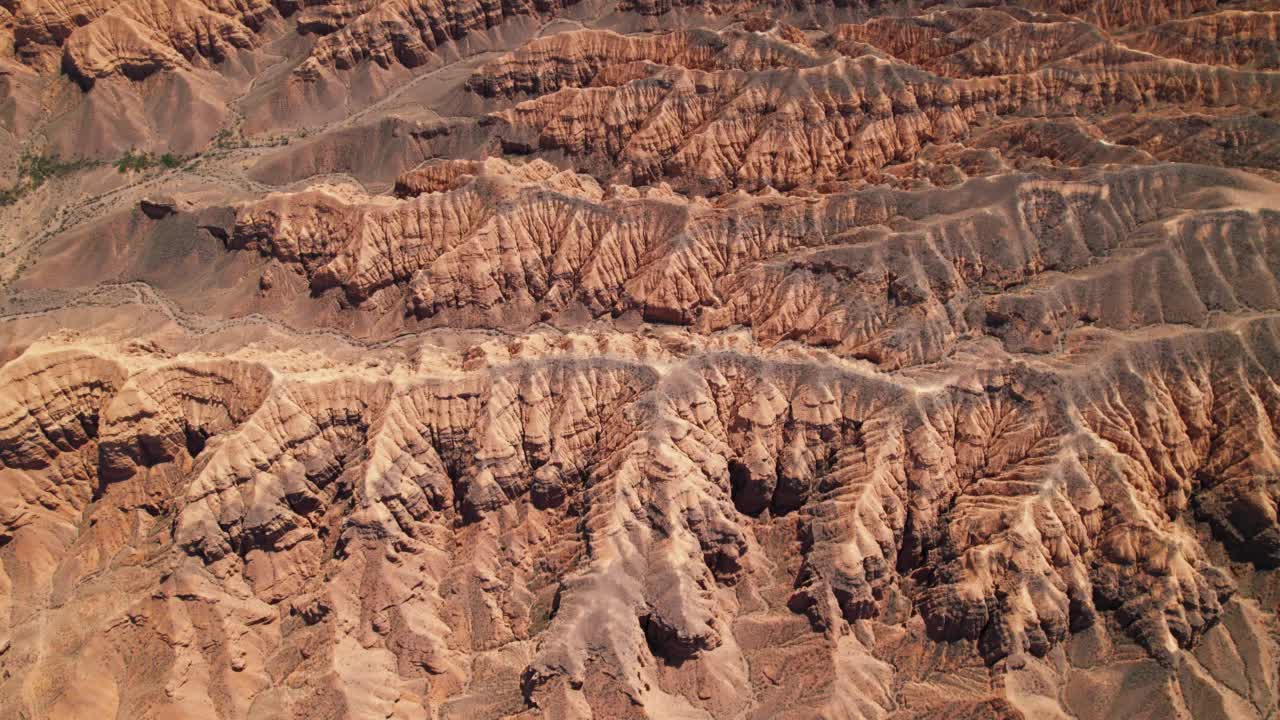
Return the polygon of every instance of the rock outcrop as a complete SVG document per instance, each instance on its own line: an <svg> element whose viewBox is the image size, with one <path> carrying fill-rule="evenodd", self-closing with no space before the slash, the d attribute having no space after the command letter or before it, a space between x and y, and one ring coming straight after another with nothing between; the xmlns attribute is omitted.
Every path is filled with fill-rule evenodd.
<svg viewBox="0 0 1280 720"><path fill-rule="evenodd" d="M127 0L120 2L55 3L20 2L15 5L15 35L19 57L31 63L50 65L53 54L61 52L61 68L87 89L97 80L117 74L137 81L155 73L191 67L193 61L221 62L235 49L250 49L258 44L256 33L276 11L269 2L207 2L203 0L185 0L176 3L153 0Z"/></svg>
<svg viewBox="0 0 1280 720"><path fill-rule="evenodd" d="M1248 191L1245 176L1188 166L1154 166L1053 181L1015 175L970 181L945 190L897 191L877 189L801 197L727 196L714 204L658 189L640 194L622 185L604 190L589 177L559 170L540 160L522 166L495 161L430 162L397 181L401 199L369 196L350 188L322 187L266 198L239 208L227 245L269 255L305 275L314 293L338 286L353 304L403 295L405 312L424 319L448 310L473 310L488 318L514 311L558 312L579 303L596 316L639 312L646 320L692 326L706 332L746 324L764 341L796 340L892 368L939 360L969 333L993 335L1015 352L1049 352L1081 322L1126 330L1162 323L1203 323L1213 310L1280 310L1276 262L1264 248L1275 240L1276 213L1223 206L1210 212L1171 217L1162 208L1184 206L1190 194L1215 186L1227 193Z"/></svg>
<svg viewBox="0 0 1280 720"><path fill-rule="evenodd" d="M1123 40L1126 45L1166 57L1180 58L1189 62L1269 69L1280 67L1280 59L1277 40L1280 29L1280 13L1274 12L1229 11L1170 22L1145 29Z"/></svg>
<svg viewBox="0 0 1280 720"><path fill-rule="evenodd" d="M1163 60L1107 42L1098 31L1083 23L1022 23L999 11L932 14L925 20L889 20L839 28L832 36L843 50L818 64L800 49L786 56L796 63L782 68L704 70L679 64L678 55L666 66L656 48L636 46L634 52L652 54L645 61L614 64L602 72L588 49L581 53L578 67L556 69L540 77L545 94L491 115L504 149L524 152L557 151L574 158L579 168L627 184L667 182L680 191L703 194L773 187L784 191L830 181L871 176L890 165L912 160L929 144L965 141L976 127L1016 115L1117 114L1143 109L1274 105L1279 91L1275 74ZM533 89L516 68L526 59L515 56L485 67L469 84L480 92L518 94ZM598 36L575 33L574 41L590 47ZM866 53L868 40L881 42L885 49Z"/></svg>
<svg viewBox="0 0 1280 720"><path fill-rule="evenodd" d="M91 573L126 573L112 549L146 543L166 578L148 598L116 601L138 638L189 617L214 631L191 692L237 701L229 686L254 687L281 712L425 712L480 679L475 654L505 656L508 687L518 675L523 701L539 708L611 707L613 691L658 704L694 698L703 712L734 714L750 700L739 691L763 650L756 629L798 612L833 645L865 643L857 627L923 621L920 641L972 641L988 663L1048 653L1074 633L1105 623L1140 644L1160 663L1175 664L1225 617L1237 590L1229 570L1203 551L1184 515L1204 520L1232 554L1263 569L1276 563L1274 418L1280 403L1264 359L1280 354L1280 325L1270 316L1217 327L1174 330L1116 342L1113 331L1084 331L1061 361L951 361L914 380L692 335L535 334L442 364L338 366L316 355L204 360L91 346L35 346L6 366L6 438L3 471L21 495L8 495L3 560L14 585L9 602L33 603L55 585ZM363 653L399 678L389 695L364 687L351 655ZM6 662L15 683L32 676L11 665L34 651L15 605ZM48 712L59 698L33 690L7 693L9 711ZM84 512L100 520L72 543L58 532ZM192 671L171 657L150 682L171 682ZM82 631L99 644L113 632L106 617ZM62 558L51 565L31 565L33 542ZM662 665L686 666L687 682L663 674ZM800 537L797 547L776 544L783 527ZM870 647L847 651L876 663ZM120 693L128 679L100 680Z"/></svg>
<svg viewBox="0 0 1280 720"><path fill-rule="evenodd" d="M439 45L494 28L511 19L525 17L536 18L574 4L557 0L534 2L523 1L488 4L470 0L462 3L444 2L437 0L381 0L365 3L322 5L320 12L300 20L307 29L332 32L318 39L307 59L295 72L302 79L315 79L325 69L348 70L365 61L385 67L394 65L412 68L428 63Z"/></svg>
<svg viewBox="0 0 1280 720"><path fill-rule="evenodd" d="M63 68L82 84L87 85L100 78L116 75L138 80L156 72L187 67L195 58L220 63L235 49L249 49L258 43L254 32L272 10L270 3L243 3L239 5L206 4L193 0L177 3L154 0L131 0L118 5L70 35L65 42Z"/></svg>

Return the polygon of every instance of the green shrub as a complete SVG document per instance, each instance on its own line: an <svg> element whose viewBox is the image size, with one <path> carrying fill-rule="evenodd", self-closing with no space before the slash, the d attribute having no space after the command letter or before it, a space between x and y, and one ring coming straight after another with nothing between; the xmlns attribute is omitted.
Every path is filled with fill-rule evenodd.
<svg viewBox="0 0 1280 720"><path fill-rule="evenodd" d="M131 148L126 154L117 160L114 164L117 170L122 173L145 170L155 162L149 153L137 153Z"/></svg>
<svg viewBox="0 0 1280 720"><path fill-rule="evenodd" d="M25 152L19 159L19 178L26 178L33 188L38 187L51 178L67 175L79 170L97 165L96 161L84 159L63 160L57 155L51 154L47 155L43 154L35 155Z"/></svg>
<svg viewBox="0 0 1280 720"><path fill-rule="evenodd" d="M73 173L80 170L97 166L100 162L81 158L66 160L55 154L35 153L26 150L19 156L18 167L18 179L14 186L0 191L0 206L14 203L26 193L36 189L51 179Z"/></svg>
<svg viewBox="0 0 1280 720"><path fill-rule="evenodd" d="M187 158L183 156L170 153L165 153L159 156L145 152L137 152L131 149L123 156L113 163L119 172L123 173L148 170L154 167L163 167L167 169L175 169L182 166Z"/></svg>

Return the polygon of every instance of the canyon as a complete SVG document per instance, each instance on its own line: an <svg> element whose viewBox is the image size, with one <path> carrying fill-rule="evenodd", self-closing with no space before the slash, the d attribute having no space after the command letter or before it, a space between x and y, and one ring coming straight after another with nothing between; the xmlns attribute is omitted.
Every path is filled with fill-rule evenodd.
<svg viewBox="0 0 1280 720"><path fill-rule="evenodd" d="M1280 8L1269 0L1036 0L1022 3L685 0L179 0L0 0L0 242L0 718L1063 718L1273 718L1280 704Z"/></svg>

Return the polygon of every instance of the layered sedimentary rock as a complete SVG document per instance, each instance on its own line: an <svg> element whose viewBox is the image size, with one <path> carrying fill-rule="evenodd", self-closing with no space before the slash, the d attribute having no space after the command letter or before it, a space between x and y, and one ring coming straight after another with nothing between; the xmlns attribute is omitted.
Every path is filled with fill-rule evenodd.
<svg viewBox="0 0 1280 720"><path fill-rule="evenodd" d="M183 3L161 2L154 0L133 0L115 6L88 25L73 32L65 42L63 67L84 85L98 78L119 75L139 80L155 72L188 67L191 60L198 58L217 63L225 59L233 49L248 49L258 44L254 31L272 9L268 3L208 4L191 0Z"/></svg>
<svg viewBox="0 0 1280 720"><path fill-rule="evenodd" d="M558 2L542 3L526 2L504 3L492 6L477 2L459 4L417 0L385 0L374 4L342 25L336 32L319 40L307 61L297 72L305 76L313 75L321 68L348 69L365 60L384 66L396 64L412 68L426 63L439 44L459 39L471 33L489 29L515 17L534 16L559 9L564 5Z"/></svg>
<svg viewBox="0 0 1280 720"><path fill-rule="evenodd" d="M604 190L591 179L537 161L526 165L434 161L400 178L401 199L368 196L349 188L323 187L269 198L240 207L226 244L272 256L305 275L314 292L338 286L354 304L400 290L407 312L424 319L448 309L557 312L576 302L597 316L638 311L648 320L694 326L706 332L746 324L764 341L797 340L893 368L941 359L961 336L975 332L993 335L1018 352L1049 352L1080 322L1124 329L1162 323L1203 323L1212 310L1280 310L1273 245L1275 211L1235 208L1225 197L1222 208L1181 217L1165 209L1185 205L1189 195L1217 185L1223 193L1250 192L1246 176L1188 166L1165 165L1050 180L1014 175L970 181L945 190L897 191L878 189L802 197L728 196L714 204L657 189L641 195L621 185Z"/></svg>
<svg viewBox="0 0 1280 720"><path fill-rule="evenodd" d="M1273 69L1280 63L1277 53L1277 32L1280 27L1280 13L1272 11L1263 12L1230 11L1171 22L1146 29L1124 40L1127 45L1167 57L1179 58L1191 62Z"/></svg>
<svg viewBox="0 0 1280 720"><path fill-rule="evenodd" d="M0 718L865 718L1272 718L1280 707L1280 523L1280 185L1276 8L1268 2L1047 0L1011 5L698 1L446 3L413 0L0 2L0 130L17 141L1 151L0 242Z"/></svg>
<svg viewBox="0 0 1280 720"><path fill-rule="evenodd" d="M188 68L194 59L222 62L233 48L246 49L257 45L256 31L275 10L269 2L207 2L196 0L175 3L150 0L127 0L123 2L103 2L60 5L40 2L22 2L15 4L15 35L19 57L36 65L61 49L61 67L87 89L98 78L119 75L138 80L157 72Z"/></svg>
<svg viewBox="0 0 1280 720"><path fill-rule="evenodd" d="M557 150L576 158L580 167L630 183L671 182L677 189L701 194L770 186L785 190L832 180L863 176L917 156L925 145L966 139L974 127L1013 115L1128 112L1131 108L1273 106L1279 90L1274 74L1171 62L1106 43L1087 25L1078 41L1071 26L1022 23L1028 31L1000 40L984 33L981 54L931 50L896 21L836 31L835 37L875 39L882 32L897 38L906 60L964 77L950 78L870 54L833 56L814 66L802 52L794 56L803 64L783 69L709 71L657 64L658 59L612 66L613 72L599 73L586 53L575 70L557 69L542 82L549 93L493 115L504 148L526 151ZM511 77L517 58L486 67L470 86L488 92L529 90ZM1063 47L1048 51L1037 33L1053 38L1066 35ZM967 36L972 20L961 12L954 20ZM1028 49L1024 58L1009 54L999 42ZM1019 24L1004 13L987 13L1006 23ZM1070 61L1051 62L1058 51ZM1126 68L1121 75L1110 69L1117 64Z"/></svg>
<svg viewBox="0 0 1280 720"><path fill-rule="evenodd" d="M87 2L53 3L23 0L4 9L15 18L13 33L20 57L34 65L54 70L51 58L62 48L62 67L85 83L117 73L136 80L155 72L179 70L197 55L213 63L224 60L229 48L250 48L260 43L257 35L268 19L294 18L298 33L320 36L298 73L311 78L323 69L350 69L364 60L413 67L426 63L438 45L493 28L512 18L541 15L560 8L553 4L465 5L398 1L293 3L250 0L189 0L173 3L144 0L94 0Z"/></svg>
<svg viewBox="0 0 1280 720"><path fill-rule="evenodd" d="M634 65L680 66L692 70L762 70L774 68L814 66L822 62L814 50L756 32L722 32L701 31L680 31L648 36L629 36L607 31L583 31L559 34L533 40L517 51L489 64L469 81L469 89L485 96L549 93L567 87L590 86L596 81L606 82L610 75L601 72Z"/></svg>
<svg viewBox="0 0 1280 720"><path fill-rule="evenodd" d="M1241 561L1269 568L1280 558L1274 527L1277 393L1264 360L1280 353L1280 328L1270 316L1219 327L1178 330L1117 342L1108 330L1083 334L1063 364L1000 360L938 367L947 380L897 378L808 357L680 336L534 335L444 364L335 365L318 356L205 359L102 347L35 346L6 366L6 436L5 471L8 482L31 490L7 501L4 559L14 603L36 604L47 586L130 572L112 548L138 547L165 578L148 597L112 601L129 629L116 631L107 616L78 631L108 654L118 631L145 645L193 631L214 639L192 658L156 655L157 675L145 680L113 675L62 699L38 689L43 654L14 604L6 662L10 669L8 711L54 712L60 702L95 702L94 695L182 681L184 693L161 700L138 694L125 709L140 715L214 696L234 716L248 689L277 713L427 712L494 671L517 697L488 699L558 714L573 707L686 706L690 712L735 715L769 693L740 694L769 646L758 633L798 612L826 641L877 667L877 638L897 627L921 634L917 642L969 640L988 663L1046 652L1100 622L1173 665L1237 606L1230 572L1202 550L1183 514L1204 520ZM880 664L872 685L888 704L895 671ZM85 512L97 520L79 540L59 532ZM781 526L798 534L796 551L776 544ZM390 687L368 686L371 671L399 679ZM834 697L809 709L854 710ZM35 564L37 542L57 562ZM664 673L663 664L681 665L684 679Z"/></svg>

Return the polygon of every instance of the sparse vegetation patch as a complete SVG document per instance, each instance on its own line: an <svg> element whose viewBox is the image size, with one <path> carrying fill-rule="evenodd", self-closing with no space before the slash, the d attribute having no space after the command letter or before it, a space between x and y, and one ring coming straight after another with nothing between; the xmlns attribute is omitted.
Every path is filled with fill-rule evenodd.
<svg viewBox="0 0 1280 720"><path fill-rule="evenodd" d="M65 159L55 154L25 152L19 157L17 182L11 187L0 191L0 205L6 205L15 202L25 194L39 187L50 179L70 174L80 170L97 166L100 162L83 158Z"/></svg>
<svg viewBox="0 0 1280 720"><path fill-rule="evenodd" d="M162 167L166 169L175 169L182 166L188 158L168 152L158 156L152 153L142 152L136 152L132 149L113 164L119 172L124 173L144 171L156 167Z"/></svg>

